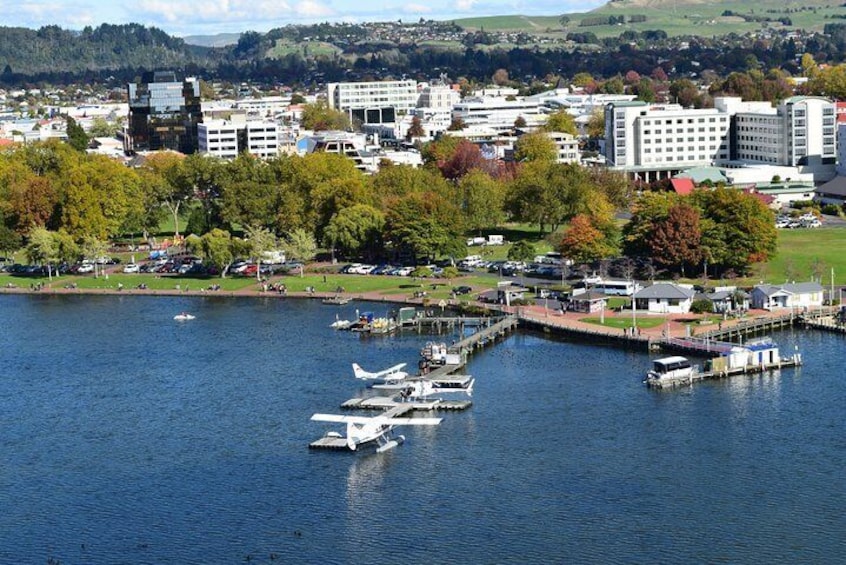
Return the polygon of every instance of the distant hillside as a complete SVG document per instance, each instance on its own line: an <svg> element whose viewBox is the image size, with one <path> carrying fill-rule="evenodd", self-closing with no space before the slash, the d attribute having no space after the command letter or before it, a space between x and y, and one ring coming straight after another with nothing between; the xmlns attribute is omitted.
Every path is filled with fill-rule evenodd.
<svg viewBox="0 0 846 565"><path fill-rule="evenodd" d="M212 47L219 48L237 44L237 43L242 33L221 33L214 35L199 35L185 36L183 39L186 44L205 47Z"/></svg>
<svg viewBox="0 0 846 565"><path fill-rule="evenodd" d="M556 36L589 31L599 37L617 36L625 30L640 31L661 29L671 36L685 35L711 37L733 33L745 33L767 28L790 28L821 31L826 23L840 21L846 18L846 7L842 1L824 0L809 0L801 2L793 0L757 0L753 3L746 0L612 0L605 5L587 13L574 13L543 17L514 15L459 19L454 22L470 31L512 31Z"/></svg>
<svg viewBox="0 0 846 565"><path fill-rule="evenodd" d="M63 74L109 72L117 69L184 67L190 65L208 65L214 62L214 53L207 48L187 45L182 39L173 37L156 28L150 28L137 24L114 25L103 24L95 28L87 27L80 31L65 30L57 26L45 26L37 30L5 27L0 28L0 68L4 69L4 75L14 75L23 73L29 76L47 73L57 75Z"/></svg>

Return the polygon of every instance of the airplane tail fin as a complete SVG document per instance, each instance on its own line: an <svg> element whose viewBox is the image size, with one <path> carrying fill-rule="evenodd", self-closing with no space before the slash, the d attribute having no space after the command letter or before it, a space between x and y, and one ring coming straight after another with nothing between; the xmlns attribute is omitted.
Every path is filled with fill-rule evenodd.
<svg viewBox="0 0 846 565"><path fill-rule="evenodd" d="M356 363L352 363L352 366L355 377L359 379L366 379L370 378L370 374L362 368Z"/></svg>

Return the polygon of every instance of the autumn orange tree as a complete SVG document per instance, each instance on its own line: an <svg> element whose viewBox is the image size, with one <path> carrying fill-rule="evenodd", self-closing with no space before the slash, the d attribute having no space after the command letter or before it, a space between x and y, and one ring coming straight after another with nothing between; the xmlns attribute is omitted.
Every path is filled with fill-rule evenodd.
<svg viewBox="0 0 846 565"><path fill-rule="evenodd" d="M566 257L579 264L610 257L616 254L616 248L607 238L605 233L594 225L594 221L587 214L579 214L572 219L559 245L559 251Z"/></svg>

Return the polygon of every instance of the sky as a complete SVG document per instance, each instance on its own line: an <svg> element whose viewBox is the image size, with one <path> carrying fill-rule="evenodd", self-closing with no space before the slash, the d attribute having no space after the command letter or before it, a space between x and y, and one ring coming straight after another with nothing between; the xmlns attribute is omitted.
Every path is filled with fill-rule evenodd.
<svg viewBox="0 0 846 565"><path fill-rule="evenodd" d="M557 15L576 12L585 12L604 4L606 0L0 0L0 11L3 15L0 25L35 29L47 25L57 25L66 29L81 29L86 26L95 27L103 23L117 24L136 23L159 28L174 36L203 35L249 31L264 31L290 24L302 24L329 21L365 22L370 21L416 21L422 18L435 20L496 15Z"/></svg>

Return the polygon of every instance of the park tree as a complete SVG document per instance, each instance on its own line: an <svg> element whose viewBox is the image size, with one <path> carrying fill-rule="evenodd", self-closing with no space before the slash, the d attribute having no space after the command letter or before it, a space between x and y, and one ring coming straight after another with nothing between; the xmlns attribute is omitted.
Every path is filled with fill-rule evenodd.
<svg viewBox="0 0 846 565"><path fill-rule="evenodd" d="M553 140L544 131L538 131L521 135L514 144L514 160L518 162L530 162L535 161L554 162L557 157L557 149Z"/></svg>
<svg viewBox="0 0 846 565"><path fill-rule="evenodd" d="M393 243L397 248L406 250L416 258L433 259L450 248L452 240L460 238L463 228L460 214L456 206L439 194L432 192L421 192L407 195L390 203L386 216L385 238Z"/></svg>
<svg viewBox="0 0 846 565"><path fill-rule="evenodd" d="M5 214L11 227L21 234L28 233L33 227L45 227L49 225L54 212L59 202L59 194L50 178L34 175L27 171L23 176L14 178L6 187L8 189Z"/></svg>
<svg viewBox="0 0 846 565"><path fill-rule="evenodd" d="M317 243L312 232L311 232L300 227L290 231L285 238L285 250L289 256L304 262L312 260L316 254L317 250Z"/></svg>
<svg viewBox="0 0 846 565"><path fill-rule="evenodd" d="M673 192L651 192L645 192L637 199L632 207L632 216L623 229L623 253L628 256L646 258L651 257L652 249L650 239L657 223L666 219L669 214L670 208L679 203L681 197Z"/></svg>
<svg viewBox="0 0 846 565"><path fill-rule="evenodd" d="M344 131L350 129L350 120L346 113L330 108L328 104L325 100L319 100L312 104L306 104L302 113L301 123L303 128L315 131L338 130Z"/></svg>
<svg viewBox="0 0 846 565"><path fill-rule="evenodd" d="M421 153L425 166L440 166L440 162L445 162L452 157L460 143L465 140L461 137L450 135L443 135L437 139L424 144Z"/></svg>
<svg viewBox="0 0 846 565"><path fill-rule="evenodd" d="M111 123L104 118L99 116L93 118L89 132L92 138L103 137L114 137L120 129L121 125L119 121L113 122Z"/></svg>
<svg viewBox="0 0 846 565"><path fill-rule="evenodd" d="M404 197L410 194L432 191L444 197L455 194L454 186L443 178L437 168L429 167L416 168L409 165L392 165L380 167L380 171L371 177L373 205L385 209L388 201Z"/></svg>
<svg viewBox="0 0 846 565"><path fill-rule="evenodd" d="M260 267L256 271L256 276L257 280L261 280L261 264L266 252L270 252L275 251L278 247L278 242L276 237L270 230L263 226L255 225L245 226L245 242L249 250L249 256L253 258L254 263Z"/></svg>
<svg viewBox="0 0 846 565"><path fill-rule="evenodd" d="M4 257L9 257L17 251L22 246L23 238L11 228L0 222L0 253L2 253Z"/></svg>
<svg viewBox="0 0 846 565"><path fill-rule="evenodd" d="M58 182L63 198L61 205L61 227L78 239L88 236L105 239L119 235L127 217L135 210L142 206L143 198L140 180L136 171L104 156L92 155L68 167L65 173Z"/></svg>
<svg viewBox="0 0 846 565"><path fill-rule="evenodd" d="M666 218L654 223L649 243L651 250L651 258L659 268L664 268L671 271L680 273L682 277L686 276L686 267L692 267L700 263L703 257L701 247L701 233L699 223L699 212L689 204L683 201L669 208Z"/></svg>
<svg viewBox="0 0 846 565"><path fill-rule="evenodd" d="M382 235L385 225L385 214L372 206L362 204L358 204L339 210L331 219L324 232L323 239L324 245L332 249L333 255L336 248L343 257L355 257L362 256L371 261L378 255L382 248Z"/></svg>
<svg viewBox="0 0 846 565"><path fill-rule="evenodd" d="M594 226L589 216L580 214L573 218L560 242L558 249L563 255L578 264L587 263L612 256L615 251L614 246L609 243L601 230Z"/></svg>
<svg viewBox="0 0 846 565"><path fill-rule="evenodd" d="M806 85L806 91L811 94L819 95L837 99L843 99L846 95L846 63L833 66L827 67L816 72Z"/></svg>
<svg viewBox="0 0 846 565"><path fill-rule="evenodd" d="M607 224L606 218L611 216L613 208L605 196L593 183L587 170L579 165L570 163L558 164L542 161L536 161L523 164L519 174L509 186L506 197L506 207L515 219L537 225L541 234L548 230L553 232L566 221L579 214L597 214L598 223Z"/></svg>
<svg viewBox="0 0 846 565"><path fill-rule="evenodd" d="M565 110L559 110L549 116L542 129L549 132L561 132L570 134L574 136L578 135L577 127L573 116Z"/></svg>
<svg viewBox="0 0 846 565"><path fill-rule="evenodd" d="M156 196L157 201L170 212L174 225L175 235L179 237L179 213L183 206L191 200L194 195L193 185L186 175L183 166L184 156L173 152L157 152L146 159L143 167L154 174L146 178L152 183L149 187Z"/></svg>
<svg viewBox="0 0 846 565"><path fill-rule="evenodd" d="M82 240L79 250L83 258L91 262L94 266L94 274L95 278L104 272L105 266L102 262L101 258L105 256L109 247L108 242L92 235L86 235Z"/></svg>
<svg viewBox="0 0 846 565"><path fill-rule="evenodd" d="M42 227L34 227L28 235L28 243L25 249L25 254L29 263L47 267L48 277L52 281L53 266L60 262L59 248L55 233L48 230Z"/></svg>
<svg viewBox="0 0 846 565"><path fill-rule="evenodd" d="M467 230L478 231L484 228L494 227L500 224L505 218L504 210L505 190L503 183L499 182L480 170L473 170L459 180L458 191L462 199L460 207L463 212L465 226Z"/></svg>
<svg viewBox="0 0 846 565"><path fill-rule="evenodd" d="M520 240L515 242L508 251L507 258L513 261L522 261L527 263L532 261L536 254L535 246L530 242L526 240Z"/></svg>
<svg viewBox="0 0 846 565"><path fill-rule="evenodd" d="M221 279L225 277L235 258L243 255L248 249L248 245L242 240L238 238L233 238L229 232L218 228L214 228L202 236L192 235L186 239L186 244L189 250L203 259L204 263L218 268Z"/></svg>
<svg viewBox="0 0 846 565"><path fill-rule="evenodd" d="M438 161L438 167L443 177L449 180L456 181L472 170L482 168L484 159L483 160L479 146L466 139L462 139L455 147L451 155L442 161Z"/></svg>
<svg viewBox="0 0 846 565"><path fill-rule="evenodd" d="M746 272L752 264L768 260L776 252L778 235L775 225L773 212L755 196L741 191L719 187L710 191L695 191L691 196L693 205L700 209L702 237L701 244L706 253L710 256L709 262L723 270L732 269L738 272Z"/></svg>

